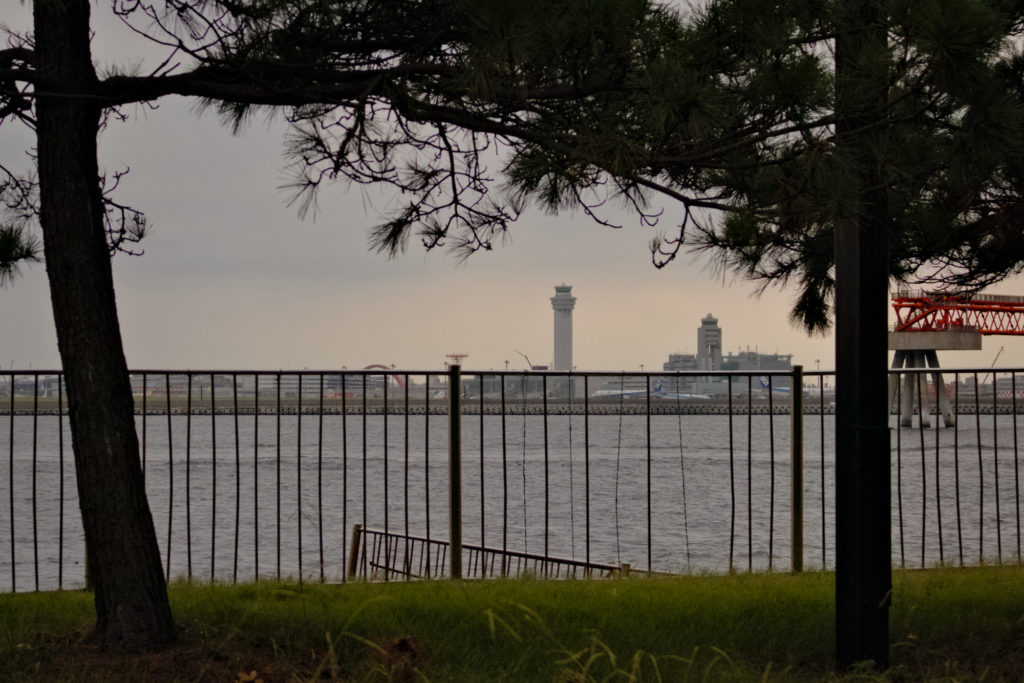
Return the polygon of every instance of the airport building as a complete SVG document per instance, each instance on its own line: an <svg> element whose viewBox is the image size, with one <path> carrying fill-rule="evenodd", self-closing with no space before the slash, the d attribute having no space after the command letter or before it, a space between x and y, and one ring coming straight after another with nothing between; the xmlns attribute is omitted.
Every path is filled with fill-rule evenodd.
<svg viewBox="0 0 1024 683"><path fill-rule="evenodd" d="M749 348L724 355L723 332L716 318L710 313L702 319L697 332L697 354L674 353L669 355L668 361L662 365L665 372L729 371L749 372L766 371L792 371L792 354L766 354ZM729 392L728 378L688 374L684 377L665 379L664 390L675 393L704 394L725 394ZM732 394L746 393L749 383L745 376L732 378ZM776 378L771 384L782 390L789 387L789 378ZM760 382L755 380L751 388L758 391L762 388Z"/></svg>

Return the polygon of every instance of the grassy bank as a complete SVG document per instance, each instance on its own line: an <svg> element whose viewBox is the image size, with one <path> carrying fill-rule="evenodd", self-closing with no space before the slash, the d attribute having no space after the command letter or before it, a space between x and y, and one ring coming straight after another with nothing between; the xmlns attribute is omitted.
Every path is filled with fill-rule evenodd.
<svg viewBox="0 0 1024 683"><path fill-rule="evenodd" d="M328 678L350 680L513 681L574 680L709 680L822 680L833 676L833 575L811 572L800 576L764 575L550 582L532 580L333 586L266 583L239 586L173 585L171 596L183 643L159 655L109 656L99 651L86 635L92 619L90 595L78 593L0 595L0 680L245 680L253 674L265 681ZM961 679L1020 680L1024 675L1024 569L1013 567L896 572L892 614L893 668L883 676L888 680ZM853 674L849 679L875 678Z"/></svg>

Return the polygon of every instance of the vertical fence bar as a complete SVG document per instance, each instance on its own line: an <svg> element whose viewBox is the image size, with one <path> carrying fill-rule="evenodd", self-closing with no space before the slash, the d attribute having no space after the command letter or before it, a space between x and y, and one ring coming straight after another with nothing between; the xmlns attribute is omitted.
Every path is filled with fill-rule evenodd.
<svg viewBox="0 0 1024 683"><path fill-rule="evenodd" d="M918 409L919 415L918 428L921 457L921 485L922 497L921 520L921 567L924 568L926 563L927 511L927 460L925 446L924 430L928 419L926 387L927 379L925 373L918 373L915 378L915 384L917 388ZM937 423L941 416L937 413Z"/></svg>
<svg viewBox="0 0 1024 683"><path fill-rule="evenodd" d="M585 470L585 542L586 570L589 575L591 558L590 551L591 522L590 515L590 420L589 397L589 383L590 375L584 375L584 454L585 460L584 464Z"/></svg>
<svg viewBox="0 0 1024 683"><path fill-rule="evenodd" d="M803 365L796 365L792 367L791 384L791 454L791 560L792 572L797 573L803 571L803 404Z"/></svg>
<svg viewBox="0 0 1024 683"><path fill-rule="evenodd" d="M529 385L527 370L523 372L521 386L522 441L521 475L522 483L522 511L524 551L528 551L529 545L527 507L526 503L527 499L527 479L526 468L528 435L527 426L527 397Z"/></svg>
<svg viewBox="0 0 1024 683"><path fill-rule="evenodd" d="M9 523L10 537L11 577L12 592L16 592L16 555L15 538L14 469L14 445L15 415L15 376L12 372L9 376L9 389L10 393L9 410L9 451L8 474L9 509L10 515Z"/></svg>
<svg viewBox="0 0 1024 683"><path fill-rule="evenodd" d="M281 442L282 432L281 428L282 406L282 394L281 390L282 374L278 371L275 375L276 392L275 411L276 435L275 434L276 467L276 577L279 581L282 575L281 568L281 468Z"/></svg>
<svg viewBox="0 0 1024 683"><path fill-rule="evenodd" d="M820 494L821 525L821 554L822 570L827 569L827 546L826 523L826 487L825 464L825 434L824 409L824 399L823 395L819 399L819 412L820 438L819 461L821 489Z"/></svg>
<svg viewBox="0 0 1024 683"><path fill-rule="evenodd" d="M253 528L254 550L254 580L259 582L259 473L259 451L260 393L260 381L261 377L259 373L254 373L254 391L253 468Z"/></svg>
<svg viewBox="0 0 1024 683"><path fill-rule="evenodd" d="M59 482L59 493L58 504L59 508L58 533L58 589L63 590L63 566L64 512L64 497L65 493L64 480L64 450L63 427L63 375L59 373L57 377L58 399L57 424L58 434Z"/></svg>
<svg viewBox="0 0 1024 683"><path fill-rule="evenodd" d="M33 376L33 400L32 423L32 472L31 483L32 505L33 545L33 556L35 591L40 591L39 578L38 524L37 504L38 438L38 407L39 389L38 384L39 376L36 372Z"/></svg>
<svg viewBox="0 0 1024 683"><path fill-rule="evenodd" d="M691 560L687 503L686 474L684 440L683 431L679 374L677 371L674 388L676 393L677 431L680 455L680 478L681 496L686 563L687 571L691 569Z"/></svg>
<svg viewBox="0 0 1024 683"><path fill-rule="evenodd" d="M215 567L216 547L215 543L216 533L217 469L216 416L215 377L211 372L210 377L211 384L210 389L211 437L211 536L210 579L211 583L216 580Z"/></svg>
<svg viewBox="0 0 1024 683"><path fill-rule="evenodd" d="M897 417L896 438L897 444L896 453L897 503L899 534L900 556L900 567L905 569L906 563L904 529L902 471L902 463L903 403L903 395L908 389L906 379L906 372L898 375L899 379L897 387Z"/></svg>
<svg viewBox="0 0 1024 683"><path fill-rule="evenodd" d="M325 582L325 574L323 540L323 498L322 494L323 456L324 386L324 375L321 371L319 378L318 421L317 454L317 488L318 552L320 583Z"/></svg>
<svg viewBox="0 0 1024 683"><path fill-rule="evenodd" d="M961 567L964 565L961 506L960 497L959 456L959 426L960 422L959 418L960 410L959 396L960 382L960 374L958 372L954 374L954 410L957 417L954 422L954 471L955 499L957 526L957 536L959 563Z"/></svg>
<svg viewBox="0 0 1024 683"><path fill-rule="evenodd" d="M348 463L347 459L348 451L347 446L348 442L347 435L348 414L347 401L347 375L343 372L341 376L341 407L342 455L342 527L341 531L342 537L342 566L351 566L354 561L351 554L346 558L345 553L348 547L346 543L348 512ZM347 570L343 576L343 582L350 578L350 574ZM347 558L349 564L345 563Z"/></svg>
<svg viewBox="0 0 1024 683"><path fill-rule="evenodd" d="M549 515L550 511L549 500L549 445L548 422L548 402L547 375L542 375L542 382L543 437L544 459L544 556L549 557ZM547 566L545 564L544 569L546 575Z"/></svg>
<svg viewBox="0 0 1024 683"><path fill-rule="evenodd" d="M826 563L825 518L825 437L826 432L825 427L824 393L819 396L819 457L821 476L821 516L822 546L822 570L827 569Z"/></svg>
<svg viewBox="0 0 1024 683"><path fill-rule="evenodd" d="M368 447L367 440L367 375L365 373L359 376L362 383L362 495L362 528L369 528L367 508L367 451ZM368 553L364 553L361 557L365 564Z"/></svg>
<svg viewBox="0 0 1024 683"><path fill-rule="evenodd" d="M994 474L995 505L997 548L997 563L1002 564L1002 544L1000 490L999 473L998 442L998 407L997 372L992 372L992 412L993 442L992 446Z"/></svg>
<svg viewBox="0 0 1024 683"><path fill-rule="evenodd" d="M429 457L430 419L431 415L430 404L430 373L425 376L424 403L424 494L425 526L426 538L431 539L430 514ZM425 543L425 557L426 577L431 578L431 543Z"/></svg>
<svg viewBox="0 0 1024 683"><path fill-rule="evenodd" d="M142 437L141 452L142 460L143 480L145 484L147 466L147 426L148 420L147 397L148 393L147 388L147 374L143 372L142 377ZM60 382L60 377L58 374L58 385Z"/></svg>
<svg viewBox="0 0 1024 683"><path fill-rule="evenodd" d="M241 474L239 431L239 419L237 374L232 374L232 389L235 465L235 529L233 551L232 583L237 583L240 527L241 484L240 480Z"/></svg>
<svg viewBox="0 0 1024 683"><path fill-rule="evenodd" d="M449 367L448 378L448 426L449 448L449 537L451 550L450 557L450 574L452 579L462 579L462 529L461 506L461 387L460 364L454 364Z"/></svg>
<svg viewBox="0 0 1024 683"><path fill-rule="evenodd" d="M297 374L297 388L298 392L296 414L296 503L297 507L296 518L298 579L300 586L303 582L303 566L302 557L303 553L302 534L302 472L301 468L302 458L302 428L303 406L303 376L301 372Z"/></svg>
<svg viewBox="0 0 1024 683"><path fill-rule="evenodd" d="M774 409L772 385L773 376L769 375L768 399L769 433L770 484L769 489L769 530L768 553L768 572L773 571L774 531L775 487L775 467L774 434ZM793 390L791 386L791 394Z"/></svg>
<svg viewBox="0 0 1024 683"><path fill-rule="evenodd" d="M484 417L485 413L484 406L484 384L485 378L482 374L478 376L480 389L479 394L479 440L480 450L479 473L480 517L480 538L479 543L482 548L486 547L485 502L485 445L484 441L485 423Z"/></svg>
<svg viewBox="0 0 1024 683"><path fill-rule="evenodd" d="M746 464L747 486L747 529L748 551L748 574L753 572L752 532L753 526L753 519L752 490L753 486L752 467L752 425L753 421L752 388L752 376L747 374L747 460Z"/></svg>
<svg viewBox="0 0 1024 683"><path fill-rule="evenodd" d="M173 467L173 433L171 401L170 374L166 373L164 377L165 383L165 404L167 423L168 455L168 510L166 556L166 565L165 580L170 580L170 570L172 549L174 488ZM88 569L86 565L86 571L88 576Z"/></svg>
<svg viewBox="0 0 1024 683"><path fill-rule="evenodd" d="M501 449L502 465L502 543L501 576L506 578L508 570L507 554L508 520L508 482L506 401L506 390L505 385L506 377L503 373L501 377L500 395L501 399L501 423L502 445Z"/></svg>
<svg viewBox="0 0 1024 683"><path fill-rule="evenodd" d="M576 381L570 369L567 380L568 406L567 412L568 440L569 482L569 502L570 558L575 561L576 557L575 530L575 477L573 455L573 422L575 408L574 403L576 396Z"/></svg>
<svg viewBox="0 0 1024 683"><path fill-rule="evenodd" d="M652 572L653 556L652 548L653 544L652 505L652 474L651 421L651 378L649 374L645 378L645 404L646 420L645 424L646 430L645 438L646 456L646 501L647 569L648 573Z"/></svg>
<svg viewBox="0 0 1024 683"><path fill-rule="evenodd" d="M391 570L391 545L388 541L390 532L389 523L389 511L390 507L389 494L389 435L388 402L389 376L383 373L382 377L383 383L383 452L384 520L384 581L389 582Z"/></svg>
<svg viewBox="0 0 1024 683"><path fill-rule="evenodd" d="M403 377L403 425L404 429L403 440L404 451L403 456L403 475L404 497L403 507L404 515L404 528L405 540L403 561L406 578L410 576L412 570L409 538L410 530L409 477L410 463L410 455L409 440L410 434L409 415L410 411L409 390L410 377L407 372Z"/></svg>
<svg viewBox="0 0 1024 683"><path fill-rule="evenodd" d="M976 435L979 476L979 562L984 563L984 477L981 432L980 391L977 372L973 374L974 392L974 396L976 423Z"/></svg>
<svg viewBox="0 0 1024 683"><path fill-rule="evenodd" d="M1019 459L1017 427L1017 405L1016 372L1012 372L1011 377L1011 402L1013 433L1014 484L1015 496L1017 559L1019 565L1022 561L1021 552L1021 529Z"/></svg>
<svg viewBox="0 0 1024 683"><path fill-rule="evenodd" d="M729 454L730 511L729 552L728 570L731 574L734 570L734 556L736 513L735 484L734 446L733 423L733 393L732 378L729 376L727 387L728 404Z"/></svg>
<svg viewBox="0 0 1024 683"><path fill-rule="evenodd" d="M186 538L187 560L187 580L192 581L192 555L191 532L191 506L190 502L191 486L191 426L192 404L193 377L190 371L186 376L187 381L186 402L186 496Z"/></svg>
<svg viewBox="0 0 1024 683"><path fill-rule="evenodd" d="M940 377L936 374L932 376L936 392L936 418L935 441L935 468L936 516L938 531L939 563L944 566L944 553L943 530L941 498L940 471L940 436L942 432L939 421L946 419L942 408L943 404L948 406L948 397L944 395L940 397L939 391L945 392L945 386L936 380Z"/></svg>

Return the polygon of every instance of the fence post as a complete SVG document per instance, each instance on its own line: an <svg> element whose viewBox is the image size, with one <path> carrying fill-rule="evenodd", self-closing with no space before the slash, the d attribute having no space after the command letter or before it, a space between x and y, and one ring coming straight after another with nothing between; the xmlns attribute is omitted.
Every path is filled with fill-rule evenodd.
<svg viewBox="0 0 1024 683"><path fill-rule="evenodd" d="M347 576L347 580L354 580L357 576L359 562L359 553L362 540L362 525L358 523L353 526L350 548L350 552L348 557Z"/></svg>
<svg viewBox="0 0 1024 683"><path fill-rule="evenodd" d="M795 365L792 369L790 395L791 393L791 554L792 570L795 574L803 570L803 390L803 366Z"/></svg>
<svg viewBox="0 0 1024 683"><path fill-rule="evenodd" d="M462 538L461 487L461 367L458 363L449 366L448 390L449 480L449 506L450 574L452 579L462 579Z"/></svg>

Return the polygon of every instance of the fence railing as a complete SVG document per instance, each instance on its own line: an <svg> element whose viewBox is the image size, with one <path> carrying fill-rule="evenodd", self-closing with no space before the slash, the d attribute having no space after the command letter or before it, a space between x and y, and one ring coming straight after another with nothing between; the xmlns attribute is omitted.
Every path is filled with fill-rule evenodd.
<svg viewBox="0 0 1024 683"><path fill-rule="evenodd" d="M132 373L142 466L167 576L224 582L280 577L327 581L445 575L601 574L629 567L635 572L769 571L833 566L834 401L828 372L553 373L369 371L336 372L150 371ZM905 566L1021 561L1020 465L1017 416L1024 407L1024 385L1017 370L944 370L953 421L919 419L921 400L935 392L930 370L904 370L892 411L894 564ZM77 587L84 583L84 550L62 376L52 371L0 372L0 587L11 591ZM919 393L914 402L902 400L906 391Z"/></svg>
<svg viewBox="0 0 1024 683"><path fill-rule="evenodd" d="M384 581L451 577L450 541L363 528L357 523L352 532L352 551L349 556L348 579L380 580ZM574 578L609 577L620 574L629 574L629 564L618 565L602 564L470 544L462 544L463 558L461 577L473 579L530 575L540 578Z"/></svg>

